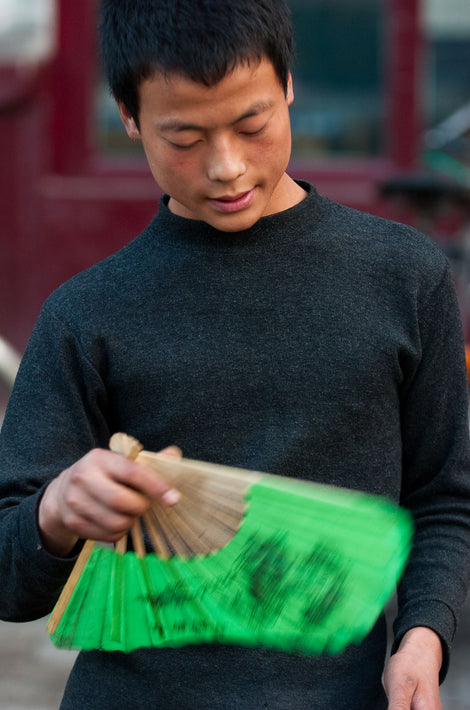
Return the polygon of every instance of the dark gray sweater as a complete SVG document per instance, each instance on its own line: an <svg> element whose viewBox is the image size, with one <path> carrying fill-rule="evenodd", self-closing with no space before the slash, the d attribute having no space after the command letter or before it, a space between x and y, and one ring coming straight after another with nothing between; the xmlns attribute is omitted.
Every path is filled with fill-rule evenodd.
<svg viewBox="0 0 470 710"><path fill-rule="evenodd" d="M416 524L415 546L400 590L396 641L413 625L428 625L441 635L446 653L444 676L459 609L464 599L470 566L470 486L465 367L457 305L446 260L432 241L410 229L336 205L305 184L310 193L302 203L284 212L263 218L247 232L228 234L169 213L164 201L150 226L124 249L63 285L46 302L24 358L0 437L0 618L22 621L49 613L74 561L53 558L42 548L35 519L40 493L52 478L94 446L106 447L111 433L118 430L134 435L151 451L177 443L186 456L329 483L385 495L412 509ZM366 642L336 658L299 658L283 653L206 645L178 650L143 650L131 654L81 653L69 681L62 707L67 710L157 708L185 710L260 709L371 710L386 707L380 681L386 642L382 618Z"/></svg>

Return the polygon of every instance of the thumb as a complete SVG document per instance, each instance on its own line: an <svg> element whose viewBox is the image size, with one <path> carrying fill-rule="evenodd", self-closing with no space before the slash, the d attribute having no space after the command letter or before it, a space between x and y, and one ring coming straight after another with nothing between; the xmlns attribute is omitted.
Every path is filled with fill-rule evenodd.
<svg viewBox="0 0 470 710"><path fill-rule="evenodd" d="M405 659L402 659L402 654L398 653L391 657L386 667L384 675L384 688L388 698L388 710L411 710L413 698L417 689L418 683L418 679L407 671Z"/></svg>
<svg viewBox="0 0 470 710"><path fill-rule="evenodd" d="M416 683L410 678L406 679L403 679L399 686L392 686L388 694L389 705L388 706L388 710L410 710L412 701L417 687Z"/></svg>

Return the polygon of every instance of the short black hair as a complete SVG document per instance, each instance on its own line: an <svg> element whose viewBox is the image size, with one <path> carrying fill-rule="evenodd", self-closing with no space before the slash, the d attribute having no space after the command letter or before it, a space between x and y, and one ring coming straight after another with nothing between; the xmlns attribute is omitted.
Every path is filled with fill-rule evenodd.
<svg viewBox="0 0 470 710"><path fill-rule="evenodd" d="M238 65L269 58L282 86L286 92L293 53L293 31L290 11L285 0L102 0L99 30L102 60L106 77L114 98L125 106L134 119L138 122L139 106L139 88L141 81L152 76L156 70L166 74L179 74L208 86L214 85Z"/></svg>

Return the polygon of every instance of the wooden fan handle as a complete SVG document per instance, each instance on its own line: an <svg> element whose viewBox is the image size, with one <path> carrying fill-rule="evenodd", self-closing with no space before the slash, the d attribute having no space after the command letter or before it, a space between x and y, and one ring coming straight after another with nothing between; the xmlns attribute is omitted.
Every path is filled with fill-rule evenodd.
<svg viewBox="0 0 470 710"><path fill-rule="evenodd" d="M120 432L114 434L111 438L109 444L110 449L114 452L124 456L129 459L134 460L143 449L142 444L135 438ZM145 555L145 549L143 543L140 521L136 521L131 528L131 534L134 548L137 556L142 557ZM125 554L127 547L127 534L126 534L116 542L115 547L116 552L120 554Z"/></svg>
<svg viewBox="0 0 470 710"><path fill-rule="evenodd" d="M110 438L109 447L112 451L132 460L136 459L139 453L143 450L143 446L138 440L133 437L123 433L116 433Z"/></svg>
<svg viewBox="0 0 470 710"><path fill-rule="evenodd" d="M86 540L72 571L64 587L48 623L47 628L48 632L52 635L55 633L61 618L76 586L79 579L96 543L94 540Z"/></svg>

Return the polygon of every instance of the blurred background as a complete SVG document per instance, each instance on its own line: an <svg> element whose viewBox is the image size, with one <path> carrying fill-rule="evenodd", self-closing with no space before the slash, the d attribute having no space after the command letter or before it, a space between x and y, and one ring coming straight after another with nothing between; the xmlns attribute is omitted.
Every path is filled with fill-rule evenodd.
<svg viewBox="0 0 470 710"><path fill-rule="evenodd" d="M290 175L311 180L323 194L356 208L415 225L437 241L452 261L467 342L470 338L470 0L289 0L297 31L297 57L294 73L295 101L292 108L293 150ZM103 82L98 61L95 30L99 0L0 0L0 418L19 359L44 299L59 283L124 245L146 225L156 210L159 192L148 171L139 146L127 140L116 109ZM25 708L39 710L58 707L65 677L74 656L53 650L45 635L43 622L18 626L0 623L0 710ZM467 610L457 639L452 671L443 688L445 710L470 710L470 682L468 672L470 625Z"/></svg>

